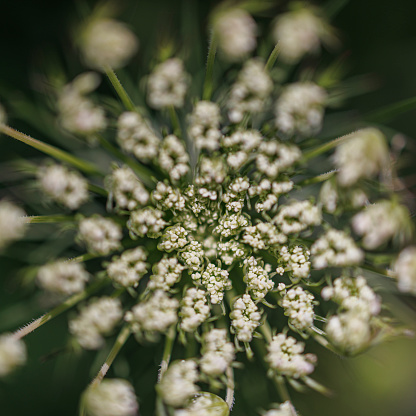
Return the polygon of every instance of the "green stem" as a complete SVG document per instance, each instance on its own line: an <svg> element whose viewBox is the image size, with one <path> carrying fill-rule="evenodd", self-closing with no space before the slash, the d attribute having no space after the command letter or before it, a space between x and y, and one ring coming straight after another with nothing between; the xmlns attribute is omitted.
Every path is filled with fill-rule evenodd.
<svg viewBox="0 0 416 416"><path fill-rule="evenodd" d="M123 346L125 344L131 333L130 325L125 325L120 332L107 358L94 380L92 381L91 386L92 387L99 385L105 376L113 362L116 357Z"/></svg>
<svg viewBox="0 0 416 416"><path fill-rule="evenodd" d="M110 81L119 97L121 100L125 108L130 111L135 111L135 107L132 101L124 88L118 78L115 72L110 68L106 68L105 72Z"/></svg>
<svg viewBox="0 0 416 416"><path fill-rule="evenodd" d="M213 87L213 74L215 58L218 42L216 34L213 32L211 36L208 53L206 68L206 72L203 89L203 100L210 100L211 98Z"/></svg>
<svg viewBox="0 0 416 416"><path fill-rule="evenodd" d="M22 142L63 162L67 163L88 174L104 176L101 172L92 164L88 162L78 158L62 150L33 138L10 127L0 123L0 132L5 134L10 137Z"/></svg>
<svg viewBox="0 0 416 416"><path fill-rule="evenodd" d="M272 332L269 324L266 319L266 321L259 327L260 332L261 332L268 343L270 343L272 340Z"/></svg>
<svg viewBox="0 0 416 416"><path fill-rule="evenodd" d="M166 335L165 342L164 350L162 360L160 366L160 370L158 380L159 383L168 367L171 357L171 355L174 343L176 336L176 331L174 327L172 326Z"/></svg>
<svg viewBox="0 0 416 416"><path fill-rule="evenodd" d="M72 216L53 215L49 215L47 216L31 216L25 217L27 221L27 223L56 223L71 222L75 222L75 218Z"/></svg>
<svg viewBox="0 0 416 416"><path fill-rule="evenodd" d="M234 380L234 375L232 367L228 367L226 371L227 381L226 399L225 400L231 412L234 402L234 391L235 387Z"/></svg>
<svg viewBox="0 0 416 416"><path fill-rule="evenodd" d="M88 184L88 187L90 191L99 195L106 197L108 196L108 191L103 188L97 185L93 184L89 183L91 184Z"/></svg>
<svg viewBox="0 0 416 416"><path fill-rule="evenodd" d="M274 381L279 394L283 402L288 401L290 402L291 400L290 396L288 391L284 380L282 376L275 376L273 379Z"/></svg>
<svg viewBox="0 0 416 416"><path fill-rule="evenodd" d="M306 161L322 154L330 150L349 138L352 134L348 134L328 142L321 145L316 148L306 152L303 155L302 161Z"/></svg>
<svg viewBox="0 0 416 416"><path fill-rule="evenodd" d="M330 178L337 172L336 170L332 170L332 171L327 172L311 178L306 179L296 184L296 185L301 187L311 185L317 183L323 182Z"/></svg>
<svg viewBox="0 0 416 416"><path fill-rule="evenodd" d="M169 106L168 110L171 121L172 126L173 134L179 137L181 137L181 130L179 120L176 112L174 107L173 106Z"/></svg>
<svg viewBox="0 0 416 416"><path fill-rule="evenodd" d="M146 168L140 165L130 158L122 153L119 149L114 146L103 137L98 135L99 142L103 148L107 150L127 165L135 172L143 183L148 187L153 188L154 184L150 177L152 176L152 172Z"/></svg>
<svg viewBox="0 0 416 416"><path fill-rule="evenodd" d="M265 66L265 70L268 72L270 72L274 65L280 52L280 45L278 44L276 44L268 59L268 60Z"/></svg>
<svg viewBox="0 0 416 416"><path fill-rule="evenodd" d="M13 335L15 338L20 339L32 332L44 324L72 307L78 303L86 298L93 293L97 291L105 285L109 283L109 280L99 280L85 289L85 290L72 296L56 307L39 318L28 324L16 331Z"/></svg>

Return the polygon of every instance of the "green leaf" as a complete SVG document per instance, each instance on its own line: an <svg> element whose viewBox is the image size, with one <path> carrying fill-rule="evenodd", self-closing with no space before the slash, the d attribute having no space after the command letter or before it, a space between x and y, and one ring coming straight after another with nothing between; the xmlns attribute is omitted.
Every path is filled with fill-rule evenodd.
<svg viewBox="0 0 416 416"><path fill-rule="evenodd" d="M409 111L416 110L416 97L412 97L387 106L381 108L372 112L368 113L364 117L365 120L371 122L380 122L385 123L392 120L398 116L404 113Z"/></svg>

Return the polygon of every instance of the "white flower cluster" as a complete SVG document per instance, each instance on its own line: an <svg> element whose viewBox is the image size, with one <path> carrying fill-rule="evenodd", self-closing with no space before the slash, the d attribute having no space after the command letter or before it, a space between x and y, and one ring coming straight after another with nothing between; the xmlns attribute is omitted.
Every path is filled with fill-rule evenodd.
<svg viewBox="0 0 416 416"><path fill-rule="evenodd" d="M310 267L311 263L309 261L310 251L300 246L296 246L289 250L288 246L283 246L279 251L280 256L279 261L280 266L276 270L281 276L286 271L291 271L295 279L307 278L310 273Z"/></svg>
<svg viewBox="0 0 416 416"><path fill-rule="evenodd" d="M118 250L121 246L120 242L122 238L122 230L120 226L112 220L97 215L92 217L83 219L79 222L78 233L78 238L85 243L88 251L102 255L106 255L115 250Z"/></svg>
<svg viewBox="0 0 416 416"><path fill-rule="evenodd" d="M0 377L4 377L13 371L17 367L23 365L26 361L27 354L26 351L26 347L23 341L17 338L11 334L6 333L0 335Z"/></svg>
<svg viewBox="0 0 416 416"><path fill-rule="evenodd" d="M140 279L147 273L147 262L146 264L147 255L146 251L141 247L137 247L133 249L124 251L120 257L113 258L111 263L107 267L107 273L110 278L111 279L121 285L126 287L130 286L137 287Z"/></svg>
<svg viewBox="0 0 416 416"><path fill-rule="evenodd" d="M224 57L235 62L241 60L256 48L256 34L257 30L255 21L247 12L242 9L235 8L226 11L218 17L214 27L215 32L214 36L218 36L218 42Z"/></svg>
<svg viewBox="0 0 416 416"><path fill-rule="evenodd" d="M264 67L264 63L259 59L251 59L245 63L238 76L237 80L232 87L230 93L227 104L229 110L228 117L232 123L238 123L242 121L245 114L252 114L259 113L263 110L266 99L269 97L273 86L271 79Z"/></svg>
<svg viewBox="0 0 416 416"><path fill-rule="evenodd" d="M245 228L245 232L242 239L242 242L249 245L254 248L255 251L260 250L264 250L269 248L278 244L284 244L287 240L287 236L281 233L274 224L266 222L260 222L255 226L249 226Z"/></svg>
<svg viewBox="0 0 416 416"><path fill-rule="evenodd" d="M305 55L318 52L320 48L321 39L325 34L325 26L323 21L313 13L311 9L303 6L295 11L283 14L277 19L274 31L274 35L275 41L279 43L281 50L281 58L286 62L291 63L295 63Z"/></svg>
<svg viewBox="0 0 416 416"><path fill-rule="evenodd" d="M126 166L120 168L116 168L112 173L111 176L107 178L107 187L109 188L110 198L114 198L117 208L121 209L132 210L136 209L141 205L145 205L149 199L149 194L141 182L130 168Z"/></svg>
<svg viewBox="0 0 416 416"><path fill-rule="evenodd" d="M93 73L85 73L78 76L72 83L65 85L59 94L57 103L59 114L59 119L63 128L72 133L78 134L82 136L91 137L96 133L106 128L107 124L104 111L101 107L95 105L93 101L86 97L87 94L95 90L99 83L99 78L97 74Z"/></svg>
<svg viewBox="0 0 416 416"><path fill-rule="evenodd" d="M199 393L193 398L188 406L184 409L179 409L175 410L174 416L217 416L228 411L228 405L218 396L209 393L203 392L205 393Z"/></svg>
<svg viewBox="0 0 416 416"><path fill-rule="evenodd" d="M133 211L131 214L127 223L127 227L133 237L136 236L142 237L146 236L150 238L155 238L159 237L167 224L162 218L164 213L160 210L149 207L147 207L140 210Z"/></svg>
<svg viewBox="0 0 416 416"><path fill-rule="evenodd" d="M179 304L178 300L174 298L170 298L163 290L155 290L147 301L143 301L133 307L131 311L127 312L124 319L131 324L132 331L138 333L143 331L154 332L164 332L172 325L176 323L178 318L177 311Z"/></svg>
<svg viewBox="0 0 416 416"><path fill-rule="evenodd" d="M229 136L224 136L222 140L222 146L227 152L227 163L232 169L237 170L241 168L249 159L250 154L259 146L263 139L261 134L256 130L238 130Z"/></svg>
<svg viewBox="0 0 416 416"><path fill-rule="evenodd" d="M73 210L78 208L88 200L88 183L78 172L68 170L65 166L59 165L51 165L40 169L38 173L38 177L41 188L46 194L54 200Z"/></svg>
<svg viewBox="0 0 416 416"><path fill-rule="evenodd" d="M199 173L195 181L197 185L215 184L219 184L223 183L227 175L227 171L226 167L222 158L218 157L203 157L199 164Z"/></svg>
<svg viewBox="0 0 416 416"><path fill-rule="evenodd" d="M120 115L117 124L117 142L123 150L134 155L139 160L145 162L151 160L157 156L160 144L160 140L153 130L150 126L148 121L143 118L136 112L125 112Z"/></svg>
<svg viewBox="0 0 416 416"><path fill-rule="evenodd" d="M289 324L299 331L304 331L309 329L313 325L314 317L314 311L313 307L314 297L311 293L305 291L302 287L298 286L288 290L284 293L281 305L285 310L285 314L289 319Z"/></svg>
<svg viewBox="0 0 416 416"><path fill-rule="evenodd" d="M294 408L291 402L287 401L280 405L278 409L272 409L266 412L263 416L298 416L298 414Z"/></svg>
<svg viewBox="0 0 416 416"><path fill-rule="evenodd" d="M81 310L80 314L69 322L69 330L77 339L80 345L86 349L99 349L104 343L104 337L102 336L109 334L118 323L123 316L120 300L107 297L102 297L92 301Z"/></svg>
<svg viewBox="0 0 416 416"><path fill-rule="evenodd" d="M340 185L345 186L350 186L354 184L361 178L369 178L374 176L389 166L389 158L388 149L385 136L381 131L375 128L365 128L345 137L341 144L337 148L334 155L334 163L338 170L337 179Z"/></svg>
<svg viewBox="0 0 416 416"><path fill-rule="evenodd" d="M269 362L270 368L282 375L292 378L301 378L313 372L316 358L313 354L303 354L304 348L304 344L301 342L297 342L295 338L282 333L275 335L270 343L267 347L268 353L265 359Z"/></svg>
<svg viewBox="0 0 416 416"><path fill-rule="evenodd" d="M268 292L274 288L274 282L269 278L268 273L271 269L271 265L267 265L263 268L256 259L252 256L244 260L245 270L244 281L247 285L247 290L251 291L254 300L259 300L264 298Z"/></svg>
<svg viewBox="0 0 416 416"><path fill-rule="evenodd" d="M317 269L323 269L329 266L339 267L357 265L361 263L364 259L364 252L356 246L353 239L343 231L330 228L324 235L323 235L311 245L311 251L313 258L313 266Z"/></svg>
<svg viewBox="0 0 416 416"><path fill-rule="evenodd" d="M151 107L156 109L160 109L168 107L181 107L183 106L188 84L188 76L184 70L183 62L177 58L171 58L156 66L148 79L148 102Z"/></svg>
<svg viewBox="0 0 416 416"><path fill-rule="evenodd" d="M235 356L233 343L227 341L227 331L224 329L213 329L204 335L203 354L200 362L201 372L202 372L210 376L219 376L224 374L233 361Z"/></svg>
<svg viewBox="0 0 416 416"><path fill-rule="evenodd" d="M204 258L205 254L203 249L201 243L195 241L191 241L185 248L181 255L187 266L189 270L196 271L200 270L203 266Z"/></svg>
<svg viewBox="0 0 416 416"><path fill-rule="evenodd" d="M26 214L24 210L12 203L4 199L0 201L0 249L1 249L13 241L19 239L24 235L26 222L27 222L26 217L25 219Z"/></svg>
<svg viewBox="0 0 416 416"><path fill-rule="evenodd" d="M396 201L382 200L374 204L367 206L366 209L356 214L352 219L352 225L356 234L363 237L362 242L364 247L368 249L375 249L393 238L398 238L402 239L408 236L411 228L409 222L410 216L407 208L399 204Z"/></svg>
<svg viewBox="0 0 416 416"><path fill-rule="evenodd" d="M246 193L250 186L249 179L242 177L240 177L235 179L229 184L227 192L222 195L222 200L226 205L226 209L229 211L239 212L243 209L244 205L244 200Z"/></svg>
<svg viewBox="0 0 416 416"><path fill-rule="evenodd" d="M233 264L236 260L241 259L245 256L245 252L244 247L242 244L235 240L232 240L224 242L218 242L217 247L218 254L222 261L227 265Z"/></svg>
<svg viewBox="0 0 416 416"><path fill-rule="evenodd" d="M184 248L188 243L189 233L185 228L178 224L167 228L166 228L164 233L162 237L162 240L159 245L159 249L169 252L173 250L180 249Z"/></svg>
<svg viewBox="0 0 416 416"><path fill-rule="evenodd" d="M325 328L328 337L332 343L347 353L355 353L366 347L371 340L372 334L372 317L380 313L381 305L380 299L367 284L364 277L360 276L354 279L346 277L339 278L335 280L332 287L325 287L322 291L322 297L325 299L331 299L340 304L340 313L329 318Z"/></svg>
<svg viewBox="0 0 416 416"><path fill-rule="evenodd" d="M235 301L232 307L232 310L230 314L232 329L236 334L237 340L244 342L250 342L252 339L254 331L260 324L261 314L258 309L258 308L252 299L249 294L244 294Z"/></svg>
<svg viewBox="0 0 416 416"><path fill-rule="evenodd" d="M276 125L279 130L287 135L298 134L305 136L315 134L321 130L322 123L324 112L324 106L327 95L324 89L311 82L298 82L285 87L276 104L275 112L276 116Z"/></svg>
<svg viewBox="0 0 416 416"><path fill-rule="evenodd" d="M218 224L214 229L214 233L220 234L224 237L229 237L229 236L237 234L243 229L249 225L249 221L247 217L240 213L235 214L227 214L223 216L219 219Z"/></svg>
<svg viewBox="0 0 416 416"><path fill-rule="evenodd" d="M206 292L200 289L194 288L188 288L181 302L181 307L179 315L182 319L181 318L180 328L187 332L193 332L209 317L210 313L210 308L207 301L207 297Z"/></svg>
<svg viewBox="0 0 416 416"><path fill-rule="evenodd" d="M92 384L86 391L84 397L84 403L88 416L136 416L139 408L134 390L131 384L125 380L121 379L104 379L98 385Z"/></svg>
<svg viewBox="0 0 416 416"><path fill-rule="evenodd" d="M168 210L168 209L180 211L184 210L185 206L185 199L182 195L179 189L175 189L169 185L163 182L158 182L155 189L152 193L152 198L158 207L164 210Z"/></svg>
<svg viewBox="0 0 416 416"><path fill-rule="evenodd" d="M180 280L183 271L185 267L181 265L176 257L172 257L168 258L164 257L153 267L153 273L150 277L147 287L149 290L153 290L160 289L165 291L169 291L169 290L174 284Z"/></svg>
<svg viewBox="0 0 416 416"><path fill-rule="evenodd" d="M199 387L195 384L198 380L199 376L196 362L192 360L183 360L172 363L169 367L158 385L158 392L166 404L176 408L181 407L186 404L188 400L194 396L199 391Z"/></svg>
<svg viewBox="0 0 416 416"><path fill-rule="evenodd" d="M37 282L42 288L48 291L64 295L68 295L80 292L83 290L89 278L89 274L85 269L82 264L63 260L57 260L52 263L47 264L39 268L37 275Z"/></svg>
<svg viewBox="0 0 416 416"><path fill-rule="evenodd" d="M210 295L210 299L212 304L217 304L221 302L223 298L225 290L231 289L232 284L227 271L215 266L214 264L210 263L202 273L197 272L191 275L191 276L195 283L203 285L206 289Z"/></svg>
<svg viewBox="0 0 416 416"><path fill-rule="evenodd" d="M397 278L397 282L399 290L403 292L409 292L416 295L416 247L410 246L401 251L399 255L394 264L394 272Z"/></svg>
<svg viewBox="0 0 416 416"><path fill-rule="evenodd" d="M255 205L256 212L269 211L276 207L278 202L278 197L282 194L290 192L293 188L294 183L291 181L283 181L281 182L271 181L268 179L262 179L258 185L252 184L249 189L249 193L250 197L259 196L259 200L258 200Z"/></svg>
<svg viewBox="0 0 416 416"><path fill-rule="evenodd" d="M220 129L220 118L221 118L219 106L215 103L207 101L200 101L196 103L192 113L189 118L189 127L188 131L190 136L195 142L195 146L199 149L205 149L209 151L213 151L219 148L220 143L220 139L222 136Z"/></svg>
<svg viewBox="0 0 416 416"><path fill-rule="evenodd" d="M120 22L112 19L104 18L97 18L90 21L84 29L81 39L81 52L86 65L94 69L106 71L108 68L117 69L125 66L132 56L136 53L139 44L137 39L130 29Z"/></svg>
<svg viewBox="0 0 416 416"><path fill-rule="evenodd" d="M260 145L256 158L257 166L257 170L272 179L277 177L279 173L284 172L300 159L302 154L299 148L293 145L287 145L280 143L276 140L265 142L264 140Z"/></svg>
<svg viewBox="0 0 416 416"><path fill-rule="evenodd" d="M281 207L278 213L273 219L273 223L277 224L283 233L286 234L298 233L306 229L310 226L319 225L322 220L321 212L318 206L314 206L310 201L307 200L303 201L295 201Z"/></svg>
<svg viewBox="0 0 416 416"><path fill-rule="evenodd" d="M178 181L188 173L189 169L189 157L184 146L183 142L174 135L168 135L163 139L158 158L158 163L163 170L168 173L171 180L174 181Z"/></svg>

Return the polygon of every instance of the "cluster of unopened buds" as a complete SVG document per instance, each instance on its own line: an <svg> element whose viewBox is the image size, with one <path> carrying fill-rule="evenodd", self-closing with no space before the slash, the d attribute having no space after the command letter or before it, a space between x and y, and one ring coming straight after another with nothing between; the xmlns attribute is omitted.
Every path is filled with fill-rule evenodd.
<svg viewBox="0 0 416 416"><path fill-rule="evenodd" d="M320 131L331 92L312 80L285 83L276 79L283 69L298 63L305 54L315 54L334 37L329 26L317 10L303 6L278 16L273 31L277 45L266 62L255 54L258 34L255 20L245 8L219 8L212 18L212 37L202 98L189 93L191 78L182 59L173 56L158 64L146 80L147 108L135 107L113 71L124 66L139 46L130 28L110 18L91 18L79 39L83 61L92 69L107 74L124 108L106 110L94 99L99 77L98 73L83 73L57 93L58 120L65 134L84 138L86 146L96 146L114 160L112 170L102 173L102 166L37 141L7 126L5 115L0 110L0 132L47 153L61 163L48 162L35 169L38 186L54 207L64 210L57 215L32 215L5 198L0 203L0 245L1 249L30 233L31 223L52 223L76 229L74 246L87 251L74 258L55 258L37 269L37 286L64 302L18 331L0 336L0 376L4 376L25 362L27 352L22 338L50 319L79 303L77 315L69 320L69 332L83 349L100 349L121 328L106 362L81 399L81 414L136 416L140 394L128 380L104 377L131 333L140 344L164 342L156 390L156 413L180 416L227 415L234 404L234 368L247 358L264 362L268 375L279 387L279 393L287 392L286 385L327 389L311 377L318 359L307 351L310 338L339 354L353 355L398 332L381 309L381 298L366 280L366 276L397 280L399 290L416 294L416 248L409 246L398 255L391 247L402 247L409 241L410 217L407 209L384 189L382 196L373 187L389 168L389 151L386 137L378 128L364 128L330 142L310 141ZM218 48L218 59L241 68L232 84L215 85L212 63ZM281 404L267 410L266 416L296 416L296 412L287 394L281 396ZM371 259L388 247L393 254L388 262L373 264ZM91 259L100 259L100 271L88 266ZM315 161L326 170L317 172Z"/></svg>

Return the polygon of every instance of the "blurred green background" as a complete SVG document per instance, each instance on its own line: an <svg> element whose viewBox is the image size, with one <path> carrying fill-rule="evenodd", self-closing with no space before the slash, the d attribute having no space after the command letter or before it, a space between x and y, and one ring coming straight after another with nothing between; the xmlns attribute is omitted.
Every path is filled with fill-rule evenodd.
<svg viewBox="0 0 416 416"><path fill-rule="evenodd" d="M416 0L351 0L337 16L333 23L339 30L347 56L346 63L349 77L369 74L375 91L351 99L348 106L364 113L402 99L416 96ZM333 397L327 398L312 392L305 395L295 395L295 403L303 416L362 416L366 415L389 416L414 416L416 412L416 341L412 339L398 339L380 346L359 357L352 359L342 359L317 346L314 351L318 354L320 361L315 374L317 379L334 390ZM79 395L108 352L75 354L71 353L54 354L67 343L66 317L60 317L26 338L30 352L28 365L6 380L0 382L0 416L34 415L49 416L76 415ZM79 1L16 0L2 2L0 33L0 100L33 95L37 87L36 74L42 72L50 56L64 57L72 48L69 38L69 32L79 13L83 3ZM203 33L209 11L218 1L177 0L125 1L128 18L140 39L143 51L150 53L146 45L159 36L162 28L179 38L186 30L178 24L183 14L195 18L192 23ZM1 258L0 267L0 332L11 330L43 312L42 299L33 297L33 291L19 289L16 272L20 263L19 258ZM158 364L154 359L154 347L140 347L132 338L125 347L125 355L133 361L138 395L142 403L153 396L153 388ZM265 387L266 380L253 370L244 374L240 382L247 394L243 397L237 393L234 415L246 415L245 403L250 402L261 408L274 394ZM409 136L409 147L414 148L416 133L416 112L412 111L386 123L392 130L401 132ZM1 152L0 160L38 155L19 143L0 137ZM415 328L415 303L412 298L403 297L406 306L401 306L392 298L398 312L408 323L410 327ZM31 125L17 120L12 110L10 115L13 125L36 136L40 133ZM122 355L115 363L112 375L122 375L126 370L126 363ZM408 184L413 199L415 186L410 180ZM416 175L414 163L409 168L411 174ZM144 405L141 414L148 414Z"/></svg>

